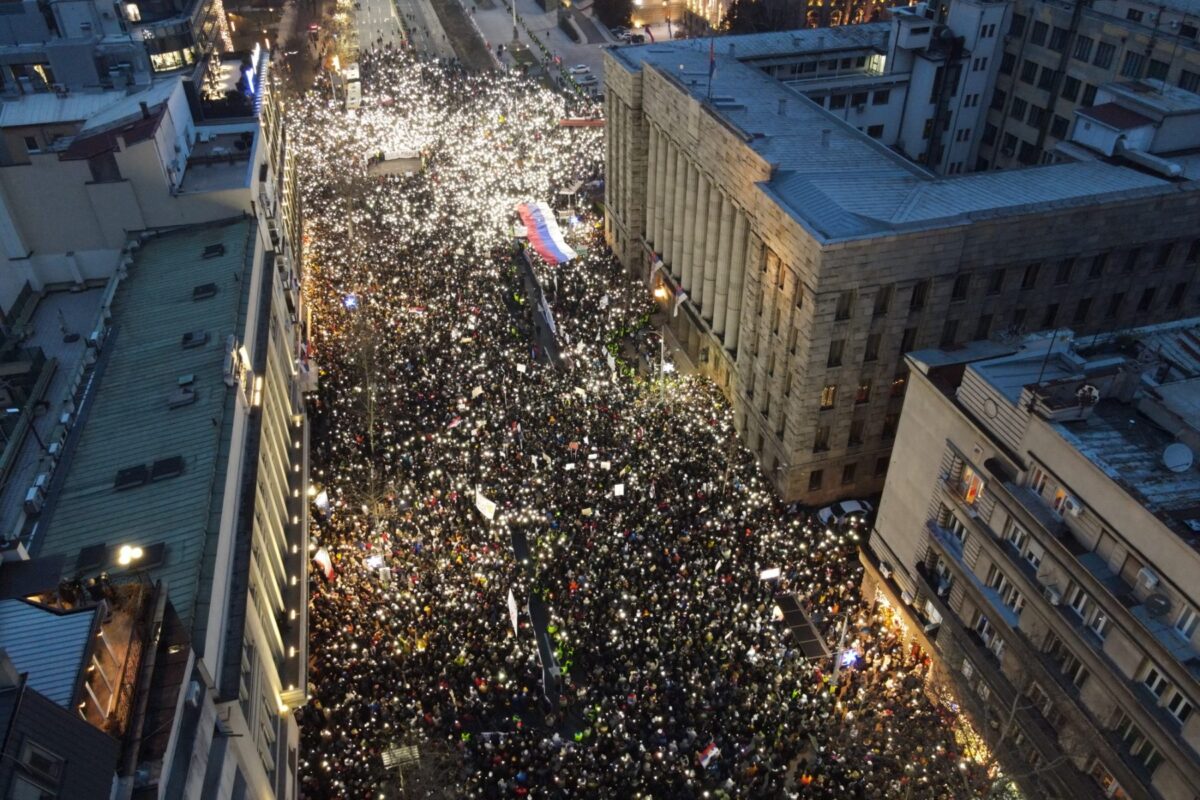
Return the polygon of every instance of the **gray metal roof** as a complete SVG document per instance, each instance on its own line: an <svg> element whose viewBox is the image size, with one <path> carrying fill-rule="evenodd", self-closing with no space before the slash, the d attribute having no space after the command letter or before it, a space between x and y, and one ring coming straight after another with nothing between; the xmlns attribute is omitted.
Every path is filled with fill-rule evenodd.
<svg viewBox="0 0 1200 800"><path fill-rule="evenodd" d="M1179 186L1136 170L1096 161L944 177L937 176L887 148L782 83L738 59L748 57L758 36L724 37L716 43L711 95L721 102L708 104L713 113L747 136L747 145L775 167L772 179L759 186L819 240L827 242L964 224L979 216L1034 214L1052 207L1098 203L1118 197L1175 192ZM671 77L701 103L708 97L709 49L703 39L621 48L611 51L615 63L633 72L647 65ZM759 48L765 54L788 45L792 33L763 35ZM727 39L735 41L735 56L731 58L721 44ZM815 30L798 32L804 41L814 39ZM786 100L784 115L778 114L779 101Z"/></svg>
<svg viewBox="0 0 1200 800"><path fill-rule="evenodd" d="M79 441L68 457L66 479L53 507L36 555L61 553L67 556L66 572L71 572L81 549L101 545L166 545L161 563L145 565L152 579L163 579L180 617L190 626L196 606L208 594L200 579L205 563L213 560L227 463L234 392L222 382L226 337L244 328L244 301L248 293L254 229L250 219L190 228L149 239L136 254L113 303L113 331L97 369L97 385L81 408ZM117 471L176 456L183 457L183 473L120 491L113 490ZM195 403L170 410L166 400L178 387L180 376L194 375ZM184 333L206 331L208 342L186 350L181 344ZM209 283L217 286L215 297L193 301L193 288ZM207 246L224 246L224 254L206 259L201 256Z"/></svg>
<svg viewBox="0 0 1200 800"><path fill-rule="evenodd" d="M0 649L4 649L19 673L28 673L28 684L51 701L64 708L71 708L96 614L95 608L65 613L53 611L19 599L0 600Z"/></svg>

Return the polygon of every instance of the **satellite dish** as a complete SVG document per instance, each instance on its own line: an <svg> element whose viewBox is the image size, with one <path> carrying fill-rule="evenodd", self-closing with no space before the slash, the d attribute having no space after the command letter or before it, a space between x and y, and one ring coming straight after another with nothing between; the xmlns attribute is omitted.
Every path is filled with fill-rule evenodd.
<svg viewBox="0 0 1200 800"><path fill-rule="evenodd" d="M1162 462L1165 467L1172 472L1177 473L1185 472L1192 467L1194 460L1194 455L1188 445L1181 442L1176 442L1167 446L1162 453Z"/></svg>
<svg viewBox="0 0 1200 800"><path fill-rule="evenodd" d="M1171 602L1163 593L1155 593L1148 596L1145 601L1146 608L1150 615L1154 617L1161 617L1170 611L1171 607Z"/></svg>
<svg viewBox="0 0 1200 800"><path fill-rule="evenodd" d="M1099 390L1096 386L1089 384L1084 384L1079 387L1075 394L1080 406L1084 407L1088 407L1096 405L1100 399L1100 394Z"/></svg>

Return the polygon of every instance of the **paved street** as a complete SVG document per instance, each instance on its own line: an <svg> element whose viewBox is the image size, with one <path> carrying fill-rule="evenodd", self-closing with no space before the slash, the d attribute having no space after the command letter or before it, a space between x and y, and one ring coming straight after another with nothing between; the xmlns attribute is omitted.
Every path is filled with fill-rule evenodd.
<svg viewBox="0 0 1200 800"><path fill-rule="evenodd" d="M544 12L534 0L516 0L518 13L523 18L524 27L519 26L520 40L529 45L533 54L540 59L541 53L529 32L548 47L553 55L561 56L564 69L578 63L587 65L598 79L602 79L603 45L615 41L598 22L594 23L595 31L608 39L595 43L575 43L558 27L556 12ZM486 9L481 6L476 7L473 18L494 52L497 45L503 43L507 46L512 40L512 12L499 0L495 0L494 8ZM502 56L506 66L513 63L507 52ZM468 12L473 6L468 0L467 6Z"/></svg>
<svg viewBox="0 0 1200 800"><path fill-rule="evenodd" d="M359 48L364 49L372 47L400 46L404 39L404 30L392 0L360 0L359 6L354 16ZM416 35L422 36L426 27L422 22L421 29ZM418 38L422 45L426 44Z"/></svg>

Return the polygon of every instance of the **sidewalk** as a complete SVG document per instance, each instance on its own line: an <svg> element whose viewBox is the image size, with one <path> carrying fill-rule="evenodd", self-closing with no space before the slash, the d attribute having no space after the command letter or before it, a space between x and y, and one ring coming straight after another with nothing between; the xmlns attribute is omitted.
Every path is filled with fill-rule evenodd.
<svg viewBox="0 0 1200 800"><path fill-rule="evenodd" d="M515 0L518 14L524 23L518 25L520 41L528 45L532 54L540 60L542 54L538 43L544 44L554 56L561 57L563 69L579 64L587 65L598 80L602 82L603 46L613 41L610 33L593 20L594 32L584 31L585 35L604 37L602 41L591 43L575 43L558 27L557 12L546 12L533 0ZM502 59L506 66L512 66L513 60L507 49L512 40L512 11L502 0L487 0L481 4L463 0L464 6L484 37L493 53L500 44L506 45Z"/></svg>

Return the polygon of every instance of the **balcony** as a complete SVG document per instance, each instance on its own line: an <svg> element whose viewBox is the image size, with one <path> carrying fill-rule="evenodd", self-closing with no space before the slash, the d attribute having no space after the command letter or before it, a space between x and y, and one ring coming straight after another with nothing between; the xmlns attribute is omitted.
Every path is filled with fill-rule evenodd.
<svg viewBox="0 0 1200 800"><path fill-rule="evenodd" d="M1039 525L1055 538L1061 540L1067 532L1067 528L1061 517L1035 492L1029 488L1010 481L999 483L1003 491L1015 504L1019 506Z"/></svg>

